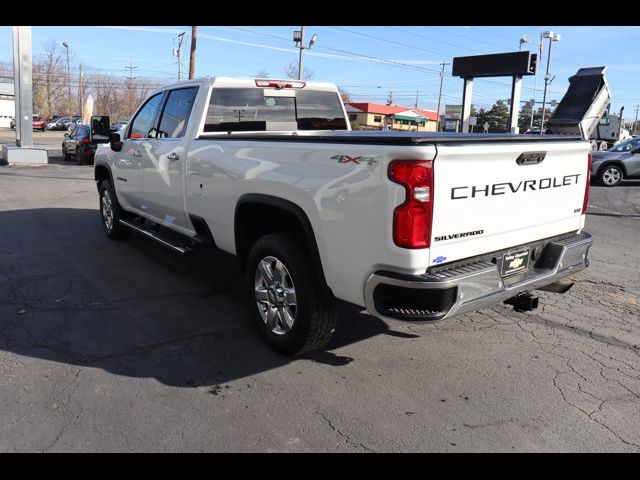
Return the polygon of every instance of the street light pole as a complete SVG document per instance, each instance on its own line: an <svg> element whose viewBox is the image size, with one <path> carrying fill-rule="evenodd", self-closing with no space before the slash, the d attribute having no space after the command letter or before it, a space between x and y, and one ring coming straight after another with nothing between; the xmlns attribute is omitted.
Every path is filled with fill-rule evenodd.
<svg viewBox="0 0 640 480"><path fill-rule="evenodd" d="M304 54L303 52L305 48L310 48L317 41L318 35L314 34L312 36L307 47L305 47L304 42L304 26L301 26L301 30L297 31L294 31L293 39L299 49L298 79L299 80L303 80L303 58Z"/></svg>
<svg viewBox="0 0 640 480"><path fill-rule="evenodd" d="M70 71L69 52L69 48L67 43L66 41L62 43L66 50L67 64L67 79L68 89L67 108L69 115L69 119L71 122L72 117L71 104L71 98L70 75Z"/></svg>
<svg viewBox="0 0 640 480"><path fill-rule="evenodd" d="M299 51L299 63L298 76L298 80L302 80L303 64L304 39L304 26L301 26L300 36Z"/></svg>
<svg viewBox="0 0 640 480"><path fill-rule="evenodd" d="M551 55L552 51L552 45L554 41L560 41L560 35L550 31L543 32L543 37L549 39L549 50L547 60L546 73L544 78L545 82L543 98L541 124L540 131L542 135L544 132L545 110L546 102L547 88L550 82L549 83L550 76L549 72Z"/></svg>

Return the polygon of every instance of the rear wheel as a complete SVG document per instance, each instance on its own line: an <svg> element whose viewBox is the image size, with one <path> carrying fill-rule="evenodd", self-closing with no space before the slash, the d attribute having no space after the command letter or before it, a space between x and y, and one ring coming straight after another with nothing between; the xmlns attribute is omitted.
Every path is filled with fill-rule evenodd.
<svg viewBox="0 0 640 480"><path fill-rule="evenodd" d="M607 165L602 168L599 174L599 179L601 184L608 187L613 187L619 185L623 179L623 173L620 167L613 165Z"/></svg>
<svg viewBox="0 0 640 480"><path fill-rule="evenodd" d="M247 292L251 300L253 317L266 343L277 352L287 355L297 355L320 348L328 342L335 328L337 317L322 301L314 272L309 268L311 263L306 252L292 234L275 233L263 236L253 246L248 257L246 273Z"/></svg>
<svg viewBox="0 0 640 480"><path fill-rule="evenodd" d="M103 180L100 185L100 211L103 228L107 236L114 240L122 240L128 238L132 233L130 229L119 223L119 220L125 217L126 213L119 204L114 189L109 180Z"/></svg>
<svg viewBox="0 0 640 480"><path fill-rule="evenodd" d="M76 149L76 156L75 154L77 166L78 165L83 165L86 163L85 160L85 149L81 147L80 147Z"/></svg>

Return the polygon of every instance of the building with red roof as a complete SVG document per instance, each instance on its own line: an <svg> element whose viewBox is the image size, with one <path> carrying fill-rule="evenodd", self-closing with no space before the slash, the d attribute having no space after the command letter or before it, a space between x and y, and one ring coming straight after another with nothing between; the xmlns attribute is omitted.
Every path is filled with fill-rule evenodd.
<svg viewBox="0 0 640 480"><path fill-rule="evenodd" d="M413 109L409 107L371 103L366 103L350 102L345 105L353 129L384 129L414 131L436 131L437 127L437 112L428 110L417 109Z"/></svg>

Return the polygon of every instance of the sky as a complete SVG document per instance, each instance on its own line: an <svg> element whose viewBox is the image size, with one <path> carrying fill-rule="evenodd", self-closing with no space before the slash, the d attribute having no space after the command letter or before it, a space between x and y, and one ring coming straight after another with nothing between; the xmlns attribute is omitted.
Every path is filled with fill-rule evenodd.
<svg viewBox="0 0 640 480"><path fill-rule="evenodd" d="M568 87L568 78L581 67L607 66L607 76L613 96L612 111L625 107L624 118L631 119L635 114L635 106L640 103L640 84L637 80L640 64L637 48L640 43L640 27L571 26L304 26L306 42L316 33L319 37L311 49L305 49L304 66L314 72L312 80L333 82L349 92L353 101L385 103L391 92L396 105L414 107L418 94L418 108L436 109L438 98L441 62L451 62L453 57L518 51L523 34L532 40L522 45L523 49L539 52L541 32L549 30L561 34L561 40L553 43L549 74L554 78L548 89L547 99L560 100ZM48 41L67 42L71 56L71 73L78 72L78 64L83 62L87 74L105 73L126 76L131 72L125 66L134 66L133 75L148 77L163 84L177 81L177 60L172 51L177 45L177 34L186 31L182 52L183 80L188 69L191 26L128 26L124 27L58 26L33 26L32 30L33 54L38 57ZM198 26L196 76L255 76L266 71L271 78L283 78L285 66L298 60L298 51L291 37L299 26ZM476 79L473 91L473 103L478 108L488 108L498 99L508 99L511 94L511 80L504 78ZM545 71L550 41L545 38L543 57L536 76L524 77L522 100L533 98L542 101ZM451 65L446 65L442 104L460 104L462 95L462 79L451 76ZM11 27L0 27L0 62L12 62Z"/></svg>

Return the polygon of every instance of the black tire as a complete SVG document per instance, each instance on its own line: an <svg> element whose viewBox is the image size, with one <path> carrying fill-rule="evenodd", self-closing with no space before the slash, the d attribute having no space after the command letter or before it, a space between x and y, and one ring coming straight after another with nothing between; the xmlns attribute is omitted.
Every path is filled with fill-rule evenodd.
<svg viewBox="0 0 640 480"><path fill-rule="evenodd" d="M310 268L312 264L306 251L294 234L274 233L263 236L253 245L247 259L245 277L247 293L255 322L267 344L273 349L281 354L293 356L321 348L328 342L336 326L337 316L321 299L317 277ZM269 304L264 301L259 308L256 293L257 271L261 261L270 257L277 259L284 265L288 278L292 281L295 303L295 314L293 318L293 325L288 331L277 333L267 325L267 321L263 319L259 309L269 310ZM282 320L276 320L275 328L282 330L277 324L282 324Z"/></svg>
<svg viewBox="0 0 640 480"><path fill-rule="evenodd" d="M598 173L598 180L601 185L608 187L614 187L620 184L624 178L624 173L620 167L614 164L609 164L602 167Z"/></svg>
<svg viewBox="0 0 640 480"><path fill-rule="evenodd" d="M109 180L103 180L100 184L100 210L101 222L106 235L113 240L123 240L129 238L132 232L129 228L119 223L119 220L128 216L119 204L114 189ZM111 213L111 222L108 222L108 208L106 208L107 200L107 195L109 201Z"/></svg>
<svg viewBox="0 0 640 480"><path fill-rule="evenodd" d="M76 149L76 153L75 156L77 165L83 165L87 162L85 162L85 157L84 148L79 147Z"/></svg>

